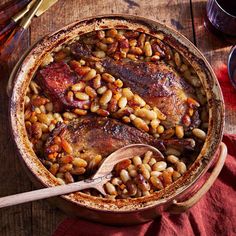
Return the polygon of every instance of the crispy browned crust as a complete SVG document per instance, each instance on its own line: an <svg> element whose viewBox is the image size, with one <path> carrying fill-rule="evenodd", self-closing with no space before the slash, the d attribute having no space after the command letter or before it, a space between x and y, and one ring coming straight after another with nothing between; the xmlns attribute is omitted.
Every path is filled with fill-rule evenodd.
<svg viewBox="0 0 236 236"><path fill-rule="evenodd" d="M177 124L182 124L182 118L187 112L188 107L186 103L186 99L183 99L182 94L186 94L186 96L194 93L193 88L189 85L169 66L164 63L157 63L159 64L148 62L150 63L138 61L137 62L129 61L116 61L111 59L107 59L103 61L103 65L106 70L117 78L120 78L124 83L126 87L130 87L133 91L140 95L149 105L158 107L162 112L166 115L167 119L165 122L166 127L173 127Z"/></svg>
<svg viewBox="0 0 236 236"><path fill-rule="evenodd" d="M67 124L61 123L58 127L54 129L51 135L48 139L45 145L45 152L47 156L47 152L48 148L53 144L54 137L59 136L65 140L73 147L73 151L72 155L79 152L83 152L83 156L86 156L89 160L98 154L106 157L118 149L130 144L135 144L142 143L151 145L157 148L161 151L165 151L166 147L170 146L174 146L180 149L192 149L195 145L195 141L192 139L169 139L163 140L154 138L153 136L138 129L134 127L125 124L117 120L110 118L106 117L102 117L92 114L90 114L73 120Z"/></svg>
<svg viewBox="0 0 236 236"><path fill-rule="evenodd" d="M50 64L46 67L39 70L36 76L36 78L38 82L43 89L45 94L51 98L54 104L54 106L56 111L60 111L64 108L70 108L74 107L81 108L89 103L89 101L74 101L76 100L71 101L67 100L66 96L68 88L74 84L76 83L77 79L75 72L71 70L69 66L66 63L62 62L55 62Z"/></svg>

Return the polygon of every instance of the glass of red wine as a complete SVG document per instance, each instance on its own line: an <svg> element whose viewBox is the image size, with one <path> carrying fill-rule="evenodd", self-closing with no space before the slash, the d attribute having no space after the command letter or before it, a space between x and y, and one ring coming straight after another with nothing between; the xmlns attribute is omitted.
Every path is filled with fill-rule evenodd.
<svg viewBox="0 0 236 236"><path fill-rule="evenodd" d="M211 25L218 31L226 35L236 37L236 0L208 0L207 5L207 17Z"/></svg>
<svg viewBox="0 0 236 236"><path fill-rule="evenodd" d="M228 71L229 77L235 89L236 89L236 46L235 46L231 49L228 59Z"/></svg>
<svg viewBox="0 0 236 236"><path fill-rule="evenodd" d="M208 0L206 10L207 8L207 16L205 22L205 26L212 32L219 36L224 40L231 43L235 44L236 40L236 0ZM236 89L236 46L232 47L232 48L228 58L228 74L231 82L235 89Z"/></svg>

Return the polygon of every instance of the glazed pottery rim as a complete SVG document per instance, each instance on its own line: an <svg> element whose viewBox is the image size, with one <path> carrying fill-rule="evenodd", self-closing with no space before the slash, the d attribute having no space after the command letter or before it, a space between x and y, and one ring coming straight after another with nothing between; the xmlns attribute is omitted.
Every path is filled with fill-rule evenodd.
<svg viewBox="0 0 236 236"><path fill-rule="evenodd" d="M22 161L33 174L41 184L47 187L58 184L55 177L50 174L38 159L30 145L24 125L23 115L24 105L24 97L18 94L25 95L26 88L43 58L46 54L51 51L57 46L65 42L74 37L75 32L80 33L79 28L80 29L92 27L95 29L81 33L87 33L95 30L102 29L99 23L104 22L110 26L108 28L116 27L115 23L122 23L130 29L136 29L145 28L147 34L156 35L153 30L165 32L165 37L169 36L169 45L173 40L178 46L182 47L180 53L184 54L186 59L187 55L194 58L193 62L196 67L202 66L205 73L205 81L203 73L201 78L206 90L207 95L209 100L212 99L212 104L208 102L210 107L209 120L210 127L208 133L206 141L199 155L194 163L198 161L198 166L195 167L195 173L191 173L191 168L194 164L190 167L190 171L187 172L189 176L185 175L185 181L179 186L180 181L174 184L176 187L171 190L172 186L165 189L168 194L163 198L155 199L155 194L148 196L134 199L124 200L112 200L90 196L82 193L71 194L62 197L81 206L95 210L120 213L141 210L158 205L177 198L188 189L206 172L213 160L213 157L216 152L223 135L224 121L224 106L223 97L218 82L214 73L208 62L199 50L183 35L162 23L145 18L130 15L118 14L110 15L95 16L80 20L66 26L52 34L46 36L34 45L32 49L23 60L16 74L12 75L16 78L10 102L10 117L12 133ZM212 112L216 112L217 121L214 121ZM47 46L43 53L39 52L43 46ZM37 65L31 63L37 61ZM27 66L31 64L31 69ZM23 78L27 74L28 78ZM203 72L199 69L198 73ZM23 87L24 93L21 93ZM219 103L214 105L213 102Z"/></svg>

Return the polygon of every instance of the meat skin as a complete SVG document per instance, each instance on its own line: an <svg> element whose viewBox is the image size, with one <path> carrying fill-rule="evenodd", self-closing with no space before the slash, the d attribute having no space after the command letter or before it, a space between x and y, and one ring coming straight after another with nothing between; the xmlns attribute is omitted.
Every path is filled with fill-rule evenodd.
<svg viewBox="0 0 236 236"><path fill-rule="evenodd" d="M45 152L47 155L47 148L52 144L54 136L59 136L69 142L73 148L74 155L75 154L82 151L86 157L91 158L98 154L102 155L104 158L116 150L124 146L131 144L138 143L142 143L151 145L157 148L161 151L164 151L166 146L171 145L176 145L185 146L185 148L193 148L195 144L194 140L190 139L174 140L159 140L148 134L139 130L134 127L131 127L116 120L111 118L97 116L95 115L88 115L72 121L68 125L62 124L54 130L52 134L48 139L45 145Z"/></svg>
<svg viewBox="0 0 236 236"><path fill-rule="evenodd" d="M167 128L172 127L178 124L182 124L182 119L183 115L187 113L188 105L186 102L187 97L195 91L169 66L163 63L158 64L139 61L136 62L132 61L116 61L107 57L102 63L106 71L111 74L117 78L121 79L126 87L130 87L133 92L135 92L145 100L149 105L158 107L166 116L167 118L164 123Z"/></svg>
<svg viewBox="0 0 236 236"><path fill-rule="evenodd" d="M163 123L167 129L178 125L183 125L182 118L187 113L188 105L186 101L188 96L194 97L194 89L171 67L163 62L159 63L145 62L141 61L121 60L118 61L108 57L101 60L102 64L106 71L115 77L121 79L126 87L130 87L133 92L135 92L145 100L149 105L158 107L166 116L168 118ZM83 58L92 61L92 54L90 50L86 45L77 42L71 45L72 54L78 59Z"/></svg>
<svg viewBox="0 0 236 236"><path fill-rule="evenodd" d="M61 111L64 107L73 108L73 107L84 108L82 107L90 102L87 101L75 101L77 100L70 101L66 98L66 94L68 89L71 85L75 84L78 78L77 77L75 73L70 68L66 63L62 62L53 62L44 68L40 69L36 77L40 85L44 90L44 93L51 98L57 111Z"/></svg>
<svg viewBox="0 0 236 236"><path fill-rule="evenodd" d="M92 53L88 46L87 45L76 42L77 43L74 43L70 46L71 52L77 59L84 58L88 59L87 58L91 59L92 55Z"/></svg>

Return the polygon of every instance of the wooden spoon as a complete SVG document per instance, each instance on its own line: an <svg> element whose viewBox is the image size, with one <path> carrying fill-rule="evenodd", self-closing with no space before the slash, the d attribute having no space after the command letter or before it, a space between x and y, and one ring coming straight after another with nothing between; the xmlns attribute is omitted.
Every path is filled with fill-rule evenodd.
<svg viewBox="0 0 236 236"><path fill-rule="evenodd" d="M69 184L46 188L32 191L13 195L8 196L0 198L0 208L6 207L28 202L47 198L70 193L89 188L93 188L96 189L104 195L106 195L103 185L110 180L112 176L111 172L116 164L124 160L129 159L137 155L141 155L148 151L153 151L154 154L160 158L164 159L164 157L159 150L150 145L140 144L131 144L133 145L128 145L115 151L106 158L92 178L77 182Z"/></svg>

